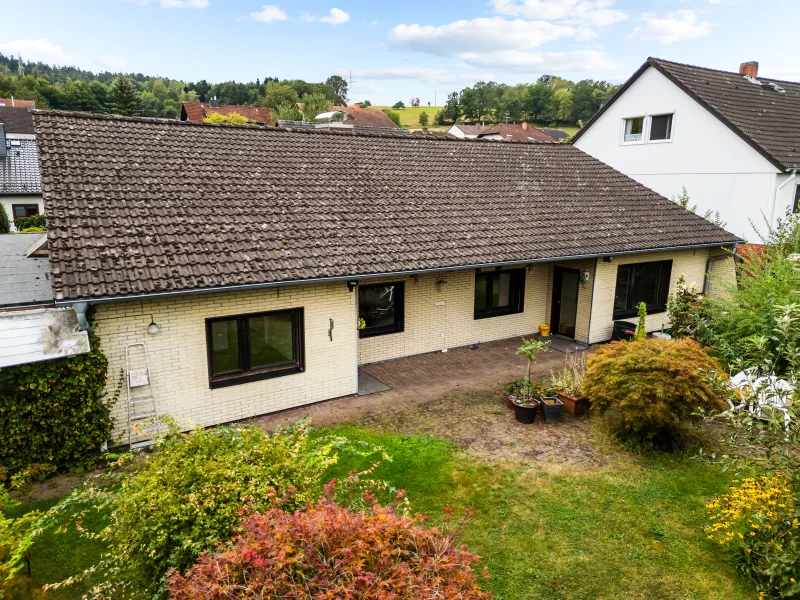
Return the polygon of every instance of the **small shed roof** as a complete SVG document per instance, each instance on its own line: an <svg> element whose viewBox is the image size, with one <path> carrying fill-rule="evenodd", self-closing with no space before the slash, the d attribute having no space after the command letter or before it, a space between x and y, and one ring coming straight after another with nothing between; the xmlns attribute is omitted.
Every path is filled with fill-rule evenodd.
<svg viewBox="0 0 800 600"><path fill-rule="evenodd" d="M0 307L10 307L51 304L53 300L53 296L50 280L50 270L48 256L26 256L29 249L42 239L43 233L27 233L25 234L10 234L0 235L0 290Z"/></svg>

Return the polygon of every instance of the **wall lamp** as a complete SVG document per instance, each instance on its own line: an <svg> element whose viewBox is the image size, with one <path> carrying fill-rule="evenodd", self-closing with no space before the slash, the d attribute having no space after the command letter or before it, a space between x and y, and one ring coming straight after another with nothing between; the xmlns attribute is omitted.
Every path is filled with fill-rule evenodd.
<svg viewBox="0 0 800 600"><path fill-rule="evenodd" d="M358 285L358 281L356 280L348 280L347 283L348 290L352 293Z"/></svg>
<svg viewBox="0 0 800 600"><path fill-rule="evenodd" d="M603 261L607 263L611 263L613 259L613 256L607 256L603 258Z"/></svg>
<svg viewBox="0 0 800 600"><path fill-rule="evenodd" d="M154 321L152 314L151 317L151 323L148 325L147 332L152 335L159 333L160 329L159 325L157 325Z"/></svg>

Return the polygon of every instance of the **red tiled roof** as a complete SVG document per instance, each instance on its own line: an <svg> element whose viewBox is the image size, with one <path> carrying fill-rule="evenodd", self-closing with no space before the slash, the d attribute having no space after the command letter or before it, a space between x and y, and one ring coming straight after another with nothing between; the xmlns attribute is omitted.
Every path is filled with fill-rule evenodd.
<svg viewBox="0 0 800 600"><path fill-rule="evenodd" d="M4 105L8 107L15 107L26 108L35 106L35 101L6 98L0 98L0 105Z"/></svg>
<svg viewBox="0 0 800 600"><path fill-rule="evenodd" d="M557 141L540 129L524 124L499 124L480 133L477 137L485 137L494 134L500 134L504 140L546 142L553 142Z"/></svg>
<svg viewBox="0 0 800 600"><path fill-rule="evenodd" d="M219 105L219 107L212 107L206 103L194 102L184 102L181 116L181 120L185 120L197 122L201 122L211 114L218 113L226 116L235 113L240 115L255 123L264 124L271 124L271 112L269 108L237 105Z"/></svg>
<svg viewBox="0 0 800 600"><path fill-rule="evenodd" d="M348 115L345 122L356 126L380 127L389 128L397 128L397 125L384 113L380 110L369 108L360 108L345 106L334 106L332 110L344 112Z"/></svg>

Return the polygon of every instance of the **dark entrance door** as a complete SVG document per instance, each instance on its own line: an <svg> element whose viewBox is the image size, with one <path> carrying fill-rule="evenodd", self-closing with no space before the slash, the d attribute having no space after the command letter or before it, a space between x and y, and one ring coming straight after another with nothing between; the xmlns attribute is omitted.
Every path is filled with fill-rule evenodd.
<svg viewBox="0 0 800 600"><path fill-rule="evenodd" d="M581 273L577 270L560 267L554 267L553 291L551 321L551 330L556 333L574 339L577 315L579 282Z"/></svg>

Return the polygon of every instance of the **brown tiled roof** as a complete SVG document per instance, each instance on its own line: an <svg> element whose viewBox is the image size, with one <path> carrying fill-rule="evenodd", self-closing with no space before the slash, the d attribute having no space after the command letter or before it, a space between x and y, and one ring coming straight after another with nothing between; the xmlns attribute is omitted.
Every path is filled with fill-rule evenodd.
<svg viewBox="0 0 800 600"><path fill-rule="evenodd" d="M731 244L737 238L569 145L508 143L408 135L389 135L367 128L313 130L225 126L166 120L40 111L33 114L40 148L54 293L57 300L112 297L397 272L636 251L666 247Z"/></svg>
<svg viewBox="0 0 800 600"><path fill-rule="evenodd" d="M33 134L34 132L32 115L27 108L4 107L0 107L0 121L4 126L6 134Z"/></svg>
<svg viewBox="0 0 800 600"><path fill-rule="evenodd" d="M10 107L33 108L35 105L35 101L27 100L22 100L15 98L0 98L0 105L5 105L6 107Z"/></svg>
<svg viewBox="0 0 800 600"><path fill-rule="evenodd" d="M253 123L258 123L263 125L271 123L271 112L269 108L238 105L219 105L219 107L212 107L206 103L194 102L184 102L182 108L181 119L196 122L201 122L212 113L218 113L226 116L235 113L240 115L246 118Z"/></svg>
<svg viewBox="0 0 800 600"><path fill-rule="evenodd" d="M345 122L357 126L392 128L397 128L397 126L385 113L380 110L369 108L360 108L345 106L335 106L331 109L343 112L348 115Z"/></svg>
<svg viewBox="0 0 800 600"><path fill-rule="evenodd" d="M485 137L494 134L499 134L505 140L529 142L556 142L553 138L538 128L528 125L523 128L523 124L498 124L479 133L478 137Z"/></svg>
<svg viewBox="0 0 800 600"><path fill-rule="evenodd" d="M655 68L708 110L781 170L800 168L800 83L758 77L760 85L749 81L738 73L705 68L667 61L650 57L623 86L615 96L573 137L575 141L649 66ZM785 90L781 92L767 84L774 84Z"/></svg>

